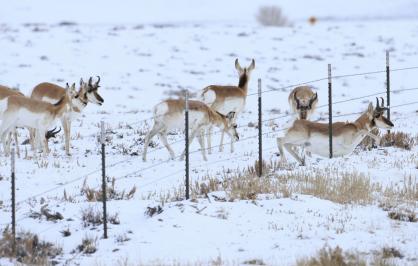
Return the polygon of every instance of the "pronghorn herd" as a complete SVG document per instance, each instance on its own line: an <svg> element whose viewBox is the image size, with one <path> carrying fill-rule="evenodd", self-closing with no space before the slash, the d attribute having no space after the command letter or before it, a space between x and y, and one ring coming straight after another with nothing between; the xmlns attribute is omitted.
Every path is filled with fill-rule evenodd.
<svg viewBox="0 0 418 266"><path fill-rule="evenodd" d="M48 138L55 135L58 131L48 130L60 119L64 132L65 148L66 154L70 155L71 121L80 114L89 102L102 106L104 101L98 92L100 76L94 84L91 76L87 83L80 79L80 89L76 90L74 82L71 86L67 83L66 88L50 83L41 83L34 88L30 97L25 97L22 93L0 85L0 118L2 122L0 128L0 136L5 154L9 155L11 139L13 134L17 147L17 139L16 128L21 127L28 128L30 132L30 142L35 154L41 145L44 153L49 153ZM242 68L236 58L235 65L239 77L238 86L231 86L211 85L204 88L201 92L199 100L189 100L189 115L191 135L189 145L196 136L200 145L203 159L207 160L205 149L205 136L207 136L208 153L211 153L211 138L213 127L218 127L221 131L220 151L222 151L224 136L225 132L231 139L231 153L234 149L233 142L239 140L236 121L245 106L251 73L255 67L254 58L248 67ZM308 86L300 86L291 91L288 97L290 108L294 116L294 121L283 137L277 138L277 143L282 162L286 161L283 147L301 164L305 164L305 156L299 157L296 147L303 147L305 152L327 157L329 147L328 124L314 122L309 120L314 113L318 102L318 94ZM377 99L375 108L371 102L366 110L355 122L337 122L332 124L333 140L333 156L342 156L350 154L363 139L368 136L379 142L379 137L370 133L374 128L389 129L393 127L393 123L382 114L387 110L382 99L381 104ZM155 105L153 113L154 125L145 138L143 153L143 161L147 160L147 150L151 140L155 135L159 135L162 142L169 152L173 160L175 155L167 140L167 135L169 131L177 129L184 130L184 119L185 99L170 99ZM184 151L180 158L184 159Z"/></svg>
<svg viewBox="0 0 418 266"><path fill-rule="evenodd" d="M48 131L55 123L57 120L61 119L64 128L65 136L65 145L66 153L70 155L70 134L71 120L85 108L89 102L95 103L100 105L103 103L103 99L98 93L100 77L93 85L91 77L86 84L81 78L80 85L80 89L76 91L74 82L70 87L67 82L66 88L50 83L41 83L34 88L30 97L27 97L21 93L4 86L0 86L0 117L2 121L0 128L0 137L3 144L3 151L7 156L10 152L11 133L14 133L16 146L18 147L16 128L21 127L28 128L30 132L30 142L35 155L39 146L42 146L44 154L49 153L48 142L48 138L55 135L58 131Z"/></svg>

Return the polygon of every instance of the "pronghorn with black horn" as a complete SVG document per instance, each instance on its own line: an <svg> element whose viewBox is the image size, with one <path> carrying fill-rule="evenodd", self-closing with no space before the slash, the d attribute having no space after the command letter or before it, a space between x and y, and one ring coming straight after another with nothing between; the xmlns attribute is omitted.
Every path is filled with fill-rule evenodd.
<svg viewBox="0 0 418 266"><path fill-rule="evenodd" d="M73 87L70 92L71 100L71 109L62 116L61 119L62 126L64 130L65 148L67 155L70 155L71 124L71 121L75 119L83 110L87 105L90 102L98 105L102 105L104 101L98 92L100 78L98 75L96 83L92 83L92 77L89 78L88 83L85 83L82 78L80 81L80 87L77 93ZM56 103L65 93L65 89L57 85L50 83L41 83L36 86L32 91L31 98L44 101L51 103Z"/></svg>
<svg viewBox="0 0 418 266"><path fill-rule="evenodd" d="M300 86L293 89L288 98L289 103L292 112L296 115L297 119L306 119L308 120L315 110L318 102L318 96L316 92L314 92L310 86Z"/></svg>
<svg viewBox="0 0 418 266"><path fill-rule="evenodd" d="M369 104L367 111L362 114L358 119L353 122L337 122L332 124L333 140L333 156L337 157L350 154L367 135L372 138L378 143L380 143L380 138L370 132L375 128L389 129L394 126L392 122L382 114L389 108L385 107L383 97L381 105L376 97L376 107L374 108L372 103ZM286 161L283 149L283 146L302 166L305 163L292 148L296 146L303 146L307 152L325 157L329 157L329 145L328 124L313 122L306 120L295 120L292 127L288 129L284 137L277 138L277 142L282 161Z"/></svg>
<svg viewBox="0 0 418 266"><path fill-rule="evenodd" d="M0 106L7 106L3 114L3 120L0 129L0 136L4 146L5 153L7 156L10 152L10 148L6 140L8 134L17 127L24 127L36 130L37 143L41 142L45 145L43 150L45 154L49 152L47 145L46 146L47 140L45 137L47 130L54 124L55 120L61 118L65 112L67 112L70 104L69 87L67 83L67 88L64 92L64 94L57 103L53 104L19 95L13 95L1 101L0 102Z"/></svg>
<svg viewBox="0 0 418 266"><path fill-rule="evenodd" d="M189 145L197 135L201 148L201 152L204 159L206 161L205 147L204 138L206 129L213 126L219 127L222 131L231 136L234 140L238 140L239 138L236 128L234 112L229 112L226 116L213 110L203 102L190 100L189 105L190 136ZM157 134L159 135L161 140L169 152L172 159L176 157L167 140L167 134L169 131L177 129L184 130L184 120L185 100L167 100L157 104L154 108L154 123L153 127L147 135L145 141L143 155L143 160L146 161L147 150L150 140ZM184 156L184 152L181 157L181 160Z"/></svg>
<svg viewBox="0 0 418 266"><path fill-rule="evenodd" d="M239 77L239 81L238 86L228 86L212 85L207 87L203 89L201 96L202 101L208 105L214 110L220 113L225 115L233 111L235 114L233 123L236 123L237 115L243 110L245 106L248 89L248 85L250 77L251 72L255 67L255 61L253 58L249 67L245 68L241 67L237 58L235 61L235 67L238 72ZM211 138L212 128L208 128L208 136L207 140L208 144L208 153L211 154ZM220 151L223 151L223 147L224 131L222 131L221 136L221 142L219 148ZM235 151L233 145L234 140L232 138L231 143L231 152Z"/></svg>

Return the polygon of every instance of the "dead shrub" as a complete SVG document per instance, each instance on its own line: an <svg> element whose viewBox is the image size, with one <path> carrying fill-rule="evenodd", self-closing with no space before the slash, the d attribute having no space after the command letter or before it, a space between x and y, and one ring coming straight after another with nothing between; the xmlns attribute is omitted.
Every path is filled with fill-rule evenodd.
<svg viewBox="0 0 418 266"><path fill-rule="evenodd" d="M418 138L417 136L414 137L410 134L403 132L394 132L386 133L382 135L378 129L374 129L370 132L377 136L381 137L381 141L380 145L387 147L393 146L401 149L410 150L417 144ZM377 145L373 139L369 137L365 137L359 145L361 149L366 150L370 150L377 147Z"/></svg>
<svg viewBox="0 0 418 266"><path fill-rule="evenodd" d="M102 224L103 222L103 216L101 212L97 210L92 207L85 208L87 209L82 210L82 218L81 216L82 222L84 227L92 226L96 226Z"/></svg>
<svg viewBox="0 0 418 266"><path fill-rule="evenodd" d="M401 132L386 132L382 137L382 145L385 146L392 146L407 150L411 150L414 145L416 145L417 138L416 136L414 137L407 133Z"/></svg>
<svg viewBox="0 0 418 266"><path fill-rule="evenodd" d="M112 177L112 181L111 186L106 187L107 200L128 200L132 199L136 192L136 186L133 186L129 192L124 191L126 190L118 191L115 186L116 179ZM81 190L82 194L84 194L87 200L87 201L91 202L102 201L103 193L102 194L102 189L100 187L98 190L88 187L85 180Z"/></svg>
<svg viewBox="0 0 418 266"><path fill-rule="evenodd" d="M82 243L79 245L77 247L78 252L82 252L85 254L92 254L96 252L97 250L97 237L95 238L87 236L86 236L82 239Z"/></svg>
<svg viewBox="0 0 418 266"><path fill-rule="evenodd" d="M83 210L82 211L82 218L81 216L83 226L86 227L93 226L97 226L103 224L103 216L102 212L92 207L89 207ZM116 214L108 214L107 217L107 221L112 224L116 225L120 224L118 213L114 213Z"/></svg>
<svg viewBox="0 0 418 266"><path fill-rule="evenodd" d="M55 221L64 219L64 218L61 213L57 212L53 213L48 209L48 205L44 205L43 207L42 205L40 212L37 212L31 211L31 214L28 216L35 219L41 219L43 215L49 221Z"/></svg>
<svg viewBox="0 0 418 266"><path fill-rule="evenodd" d="M58 263L52 260L62 253L62 248L58 247L53 244L49 242L44 241L40 241L38 235L28 232L21 232L17 234L16 239L16 255L14 254L12 248L13 242L13 238L12 231L7 228L3 231L0 241L0 257L5 257L12 258L16 257L17 262L25 264L36 265L53 265Z"/></svg>
<svg viewBox="0 0 418 266"><path fill-rule="evenodd" d="M270 26L281 27L290 26L290 24L287 18L283 15L282 10L280 7L276 6L263 6L261 7L260 7L256 16L257 21L262 25L265 26Z"/></svg>
<svg viewBox="0 0 418 266"><path fill-rule="evenodd" d="M306 259L302 259L297 261L296 265L299 266L366 266L367 262L357 254L349 253L348 252L344 253L341 248L337 246L336 248L325 247L320 250L319 251L316 256Z"/></svg>
<svg viewBox="0 0 418 266"><path fill-rule="evenodd" d="M296 171L281 173L274 173L274 171L280 167L279 162L273 162L263 164L264 172L268 175L261 177L257 177L257 167L249 167L242 171L237 170L224 172L221 179L208 176L199 181L197 181L191 186L192 198L203 196L207 197L208 193L218 191L225 191L227 199L231 201L236 199L243 200L255 200L259 194L268 194L277 197L289 197L295 193L311 195L320 198L343 204L371 204L374 198L373 193L382 189L379 186L371 183L370 178L361 173L355 172L344 172L337 169L319 169L313 168L302 171Z"/></svg>

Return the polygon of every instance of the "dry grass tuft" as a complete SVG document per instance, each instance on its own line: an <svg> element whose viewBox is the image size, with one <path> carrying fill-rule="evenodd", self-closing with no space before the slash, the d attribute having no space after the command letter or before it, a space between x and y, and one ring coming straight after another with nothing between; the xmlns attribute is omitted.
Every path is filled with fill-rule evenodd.
<svg viewBox="0 0 418 266"><path fill-rule="evenodd" d="M106 187L107 200L129 200L133 198L136 192L136 186L133 186L128 192L124 191L126 190L118 191L115 186L116 179L114 177L112 180L111 186ZM102 201L103 193L102 194L102 189L100 188L96 190L92 188L88 187L85 179L83 186L81 190L82 194L84 194L87 200L87 201L91 202Z"/></svg>
<svg viewBox="0 0 418 266"><path fill-rule="evenodd" d="M386 147L393 146L401 149L410 150L417 144L418 140L418 136L415 137L408 133L402 132L394 132L386 133L382 135L378 129L371 130L371 133L382 138L381 145ZM376 147L376 144L372 138L367 137L360 143L360 147L364 150L370 150Z"/></svg>
<svg viewBox="0 0 418 266"><path fill-rule="evenodd" d="M264 6L260 7L256 16L257 21L262 25L265 26L270 26L281 27L290 26L290 24L287 18L283 14L281 8L277 6Z"/></svg>
<svg viewBox="0 0 418 266"><path fill-rule="evenodd" d="M97 238L95 238L86 236L82 239L82 243L79 245L77 247L78 252L82 252L85 254L92 254L96 252L97 250Z"/></svg>
<svg viewBox="0 0 418 266"><path fill-rule="evenodd" d="M387 133L382 136L382 145L385 146L392 146L407 150L411 150L417 142L417 138L416 136L414 137L407 133L401 132L389 132L391 133Z"/></svg>
<svg viewBox="0 0 418 266"><path fill-rule="evenodd" d="M301 171L286 172L281 174L271 173L279 164L275 162L271 162L265 165L267 176L258 177L255 167L250 167L243 171L234 171L234 174L228 173L224 173L221 180L207 176L203 178L200 182L195 182L192 187L192 197L207 196L208 193L216 191L222 191L226 192L228 200L255 200L259 194L268 194L277 197L289 197L294 193L311 195L320 198L343 204L370 204L373 200L373 192L379 190L380 188L371 183L370 179L363 174L356 172L343 172L336 169L312 169Z"/></svg>
<svg viewBox="0 0 418 266"><path fill-rule="evenodd" d="M361 258L358 254L344 253L341 248L337 246L336 248L325 247L320 250L315 257L310 257L312 258L306 259L298 260L296 264L298 266L366 266L367 264L365 260Z"/></svg>
<svg viewBox="0 0 418 266"><path fill-rule="evenodd" d="M0 240L0 257L5 257L12 258L16 257L17 262L27 265L53 265L58 263L52 260L63 252L60 247L57 247L51 243L44 241L40 241L38 236L29 232L22 232L17 234L16 239L16 254L14 254L12 249L13 241L12 231L7 228L3 232L2 237Z"/></svg>

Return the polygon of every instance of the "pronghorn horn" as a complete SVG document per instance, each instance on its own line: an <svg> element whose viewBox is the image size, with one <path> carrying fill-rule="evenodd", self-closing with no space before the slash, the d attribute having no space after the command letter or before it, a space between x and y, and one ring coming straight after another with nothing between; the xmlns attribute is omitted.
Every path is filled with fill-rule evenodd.
<svg viewBox="0 0 418 266"><path fill-rule="evenodd" d="M96 86L98 86L100 81L100 76L97 76L98 79L95 85Z"/></svg>
<svg viewBox="0 0 418 266"><path fill-rule="evenodd" d="M381 106L382 107L386 106L384 105L384 101L383 97L379 97L381 98L381 103L382 101Z"/></svg>
<svg viewBox="0 0 418 266"><path fill-rule="evenodd" d="M46 139L54 138L56 137L56 133L57 135L61 130L61 126L58 131L57 129L56 131L56 126L54 129L47 131L47 133L45 135Z"/></svg>
<svg viewBox="0 0 418 266"><path fill-rule="evenodd" d="M84 81L82 77L80 80L80 85L81 87L84 83Z"/></svg>
<svg viewBox="0 0 418 266"><path fill-rule="evenodd" d="M313 103L314 102L317 100L317 94L316 92L312 98L311 97L310 103L310 107Z"/></svg>
<svg viewBox="0 0 418 266"><path fill-rule="evenodd" d="M376 96L376 109L380 109L379 102L378 98Z"/></svg>
<svg viewBox="0 0 418 266"><path fill-rule="evenodd" d="M296 96L296 92L292 95L294 95L294 99L295 99L297 105L297 109L301 108L300 107L300 103L299 100Z"/></svg>
<svg viewBox="0 0 418 266"><path fill-rule="evenodd" d="M91 85L92 81L92 77L90 77L88 83L89 86L92 86L92 83Z"/></svg>

